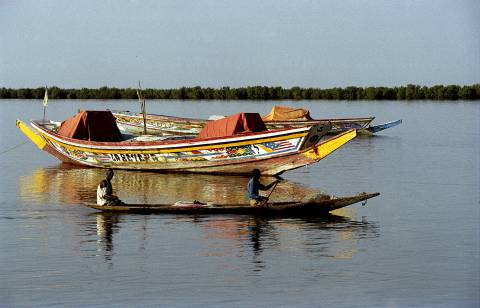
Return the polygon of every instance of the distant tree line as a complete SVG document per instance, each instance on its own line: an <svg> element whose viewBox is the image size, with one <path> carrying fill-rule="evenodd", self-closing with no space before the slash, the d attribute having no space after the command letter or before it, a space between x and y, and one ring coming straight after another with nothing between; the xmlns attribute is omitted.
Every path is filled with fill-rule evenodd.
<svg viewBox="0 0 480 308"><path fill-rule="evenodd" d="M146 99L177 99L200 100L476 100L480 99L480 84L460 86L456 85L437 85L429 87L409 84L405 86L395 87L357 87L351 86L343 88L331 88L327 89L294 87L290 88L257 86L235 88L225 87L220 88L186 87L171 89L144 89L142 93ZM103 87L95 89L84 88L80 89L64 89L56 87L48 87L48 96L52 99L137 99L137 89L131 88L119 88ZM42 99L44 95L44 88L22 88L18 89L0 88L0 99Z"/></svg>

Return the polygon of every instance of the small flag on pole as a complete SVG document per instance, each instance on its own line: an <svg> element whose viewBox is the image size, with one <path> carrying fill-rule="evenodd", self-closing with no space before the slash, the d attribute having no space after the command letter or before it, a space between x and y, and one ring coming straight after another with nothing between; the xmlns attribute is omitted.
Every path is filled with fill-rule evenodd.
<svg viewBox="0 0 480 308"><path fill-rule="evenodd" d="M47 88L45 88L45 92L43 101L43 105L45 108L48 104L48 92Z"/></svg>

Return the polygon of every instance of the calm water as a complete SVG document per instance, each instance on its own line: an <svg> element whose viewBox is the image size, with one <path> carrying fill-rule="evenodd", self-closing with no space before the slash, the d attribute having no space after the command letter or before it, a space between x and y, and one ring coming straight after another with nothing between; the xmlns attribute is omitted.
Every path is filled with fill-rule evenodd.
<svg viewBox="0 0 480 308"><path fill-rule="evenodd" d="M281 104L309 108L314 117L376 116L376 124L401 118L405 122L372 138L357 138L329 157L314 165L285 173L286 180L274 194L275 198L302 197L320 190L337 195L348 195L363 191L379 191L382 195L369 201L367 206L354 205L326 218L298 219L263 219L247 216L105 215L83 207L82 202L95 199L95 187L104 174L102 170L66 166L29 143L0 155L1 182L0 221L0 306L122 306L145 305L192 306L381 306L437 306L476 307L480 306L479 249L479 190L480 104L457 102L312 102L300 101ZM175 175L118 171L113 182L119 196L124 200L152 202L195 199L208 200L242 200L246 179L242 177ZM267 113L274 103L246 102L192 102L161 101L148 103L148 112L197 117L245 111ZM25 120L42 117L41 101L4 100L0 102L1 151L25 142L26 138L15 127L16 117ZM50 101L46 116L58 120L71 116L79 109L139 109L135 101Z"/></svg>

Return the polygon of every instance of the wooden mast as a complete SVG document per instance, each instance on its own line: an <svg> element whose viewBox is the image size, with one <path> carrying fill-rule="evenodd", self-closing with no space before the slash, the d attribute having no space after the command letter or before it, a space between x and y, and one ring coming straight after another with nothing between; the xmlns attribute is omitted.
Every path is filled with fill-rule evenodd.
<svg viewBox="0 0 480 308"><path fill-rule="evenodd" d="M145 100L141 92L141 83L139 79L139 84L137 92L138 99L141 106L141 110L143 117L143 134L145 135L147 134L146 119L146 113Z"/></svg>

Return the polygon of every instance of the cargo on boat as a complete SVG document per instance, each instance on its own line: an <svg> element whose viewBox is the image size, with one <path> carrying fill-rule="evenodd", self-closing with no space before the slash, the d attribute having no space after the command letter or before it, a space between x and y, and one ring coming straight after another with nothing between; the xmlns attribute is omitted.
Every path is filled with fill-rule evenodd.
<svg viewBox="0 0 480 308"><path fill-rule="evenodd" d="M259 115L254 113L242 113L210 122L195 136L136 136L123 134L119 131L115 119L110 111L84 111L61 123L50 121L30 121L33 130L21 121L17 120L17 127L41 149L53 155L63 162L94 167L139 170L150 170L166 172L189 172L223 174L249 174L255 168L260 170L264 175L274 175L317 162L337 149L356 136L356 130L350 130L327 139L323 137L330 129L330 125L319 125L268 131Z"/></svg>
<svg viewBox="0 0 480 308"><path fill-rule="evenodd" d="M368 135L373 134L388 128L396 126L402 123L402 119L396 121L374 126L370 125L375 117L354 118L313 119L310 115L308 110L299 108L294 108L278 106L274 106L269 114L261 118L268 129L277 129L294 128L317 125L330 125L331 127L329 134L335 134L352 129L356 129L358 133ZM146 122L145 124L143 114L135 113L127 111L112 111L121 130L132 134L141 134L144 130L144 124L148 133L154 135L197 135L207 123L213 120L208 120L178 117L165 115L147 114L145 118Z"/></svg>
<svg viewBox="0 0 480 308"><path fill-rule="evenodd" d="M87 203L84 205L105 212L142 213L146 214L155 213L186 214L238 214L261 215L287 215L291 216L300 215L322 215L327 214L331 211L378 196L380 193L362 193L348 197L335 197L324 195L306 201L276 202L270 203L265 207L254 207L249 204L215 204L203 203L196 201L178 202L174 204L144 204L106 205L99 205L92 203Z"/></svg>

